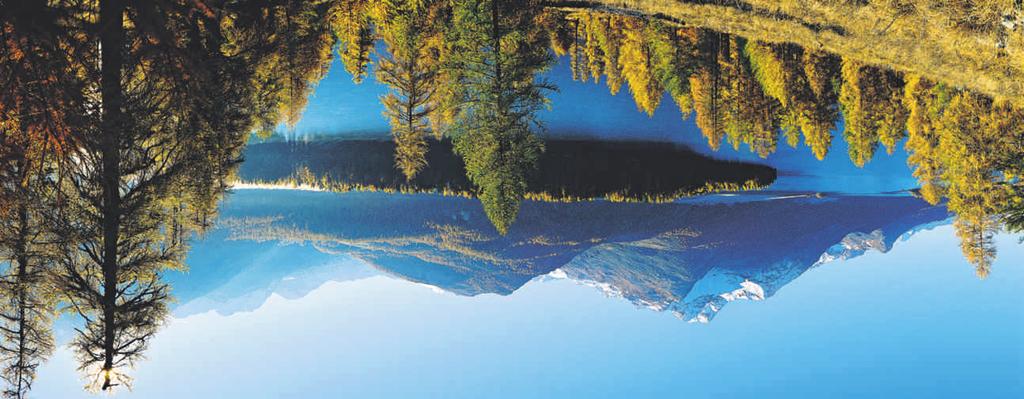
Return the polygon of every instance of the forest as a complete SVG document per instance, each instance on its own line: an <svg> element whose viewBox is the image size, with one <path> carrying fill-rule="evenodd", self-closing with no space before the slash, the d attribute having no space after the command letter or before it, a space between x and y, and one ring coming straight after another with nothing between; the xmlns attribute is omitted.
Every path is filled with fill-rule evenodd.
<svg viewBox="0 0 1024 399"><path fill-rule="evenodd" d="M575 139L544 140L545 150L539 157L536 168L527 178L526 200L565 203L569 202L592 201L667 203L682 198L722 191L741 191L762 189L773 183L778 173L773 167L746 162L717 160L694 152L687 147L647 142L618 142ZM450 139L437 140L431 137L426 139L425 167L410 180L394 166L395 142L367 139L314 140L304 143L273 141L249 144L246 153L247 160L238 169L236 187L281 187L338 192L369 191L412 194L425 193L474 198L474 187L468 180L462 158L454 154Z"/></svg>
<svg viewBox="0 0 1024 399"><path fill-rule="evenodd" d="M836 138L848 142L850 162L862 167L883 151L905 147L923 200L949 208L965 257L984 278L995 256L994 233L1024 229L1024 109L1020 109L1020 31L1013 17L1020 14L983 1L964 10L950 1L814 1L824 23L807 27L808 16L782 18L790 2L769 13L758 1L733 10L769 24L760 35L721 23L684 23L684 14L655 11L657 18L589 2L547 2L539 0L70 0L49 2L0 0L0 260L5 266L0 283L0 370L7 398L28 396L39 365L55 351L51 323L62 314L82 321L70 345L90 390L105 391L131 387L130 373L169 313L170 288L161 278L166 271L184 269L189 240L212 226L218 203L236 179L243 149L250 139L298 122L311 91L337 56L356 82L371 74L390 89L381 100L392 131L394 168L409 182L428 169L428 144L443 139L463 166L468 187L500 234L512 227L546 149L536 112L550 106L547 95L557 88L542 77L560 57L568 57L575 80L602 82L612 94L629 91L639 111L651 114L668 98L688 117L692 115L711 149L725 144L768 157L782 145L807 147L819 160L827 156ZM907 23L937 14L954 37L993 38L992 51L982 45L967 64L942 73L918 68L888 52L843 51L856 46L845 40L829 46L808 46L814 35L794 34L795 42L779 41L778 27L804 20L793 32L860 32L856 26L835 26L834 9L893 13L893 44L908 38ZM949 54L948 43L924 43L919 47L937 59ZM726 2L697 2L703 7L726 7Z"/></svg>

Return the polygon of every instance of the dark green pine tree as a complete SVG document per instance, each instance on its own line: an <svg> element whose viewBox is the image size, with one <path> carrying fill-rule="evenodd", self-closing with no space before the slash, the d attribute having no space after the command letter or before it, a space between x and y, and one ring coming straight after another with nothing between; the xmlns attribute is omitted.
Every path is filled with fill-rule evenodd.
<svg viewBox="0 0 1024 399"><path fill-rule="evenodd" d="M41 184L27 160L21 160L13 168L19 174L18 178L0 182L0 189L4 194L6 211L4 217L0 218L0 265L3 269L0 279L0 376L6 384L2 392L5 398L23 398L27 396L33 385L38 367L52 354L55 346L52 328L57 296L51 286L52 259L50 242L52 238L48 233L42 218L45 207Z"/></svg>
<svg viewBox="0 0 1024 399"><path fill-rule="evenodd" d="M455 3L452 37L455 50L451 66L461 70L465 109L455 140L455 150L464 160L468 177L475 185L487 216L501 234L505 234L517 217L520 203L526 192L528 175L532 172L543 149L543 143L532 131L540 126L535 113L547 104L544 92L554 88L536 76L552 64L553 60L545 45L549 40L537 22L541 6L539 1L485 0L459 0Z"/></svg>
<svg viewBox="0 0 1024 399"><path fill-rule="evenodd" d="M381 98L385 109L384 114L390 122L393 139L396 145L395 164L408 180L412 180L426 165L427 142L426 137L430 130L428 118L435 109L434 98L436 87L437 63L428 51L425 10L414 2L403 2L392 7L388 20L380 29L387 51L378 61L377 79L392 89Z"/></svg>
<svg viewBox="0 0 1024 399"><path fill-rule="evenodd" d="M270 40L292 30L274 21L276 2L229 3L215 7L201 3L165 1L129 2L122 0L102 0L98 3L99 27L97 44L82 65L101 94L88 107L75 130L83 132L76 153L78 160L62 169L59 177L61 205L49 220L57 236L74 238L61 247L56 262L56 280L64 302L85 321L70 345L94 389L105 390L130 383L129 373L165 319L171 290L161 277L167 269L183 269L188 237L208 227L216 205L236 168L245 139L258 126L281 115L274 109L259 106L266 98L276 96L282 84L261 85L260 71L282 61L273 55L281 48Z"/></svg>

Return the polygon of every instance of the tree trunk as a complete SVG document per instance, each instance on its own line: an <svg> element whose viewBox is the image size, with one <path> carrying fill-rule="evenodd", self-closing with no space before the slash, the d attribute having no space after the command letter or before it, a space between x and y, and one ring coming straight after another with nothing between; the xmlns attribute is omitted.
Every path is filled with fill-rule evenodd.
<svg viewBox="0 0 1024 399"><path fill-rule="evenodd" d="M28 287L27 278L29 263L28 245L29 227L29 216L26 202L20 202L19 207L19 218L17 248L16 249L18 266L15 284L17 291L17 332L18 336L16 370L16 394L20 399L24 390L24 373L27 367L26 350L26 308L27 298L26 291Z"/></svg>
<svg viewBox="0 0 1024 399"><path fill-rule="evenodd" d="M124 61L123 54L125 42L124 22L125 0L101 0L100 8L101 86L102 113L100 147L102 163L101 184L103 192L102 211L103 247L102 255L103 287L103 314L101 319L104 326L104 334L103 391L111 387L110 374L114 364L115 346L116 299L118 266L118 247L120 208L120 149L122 122L122 103L121 73Z"/></svg>

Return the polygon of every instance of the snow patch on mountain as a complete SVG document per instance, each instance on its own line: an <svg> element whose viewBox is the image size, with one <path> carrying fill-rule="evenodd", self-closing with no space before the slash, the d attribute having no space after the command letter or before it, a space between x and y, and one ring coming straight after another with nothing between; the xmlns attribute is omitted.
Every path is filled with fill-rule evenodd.
<svg viewBox="0 0 1024 399"><path fill-rule="evenodd" d="M557 268L546 275L548 277L554 279L567 279L568 275L561 268Z"/></svg>
<svg viewBox="0 0 1024 399"><path fill-rule="evenodd" d="M870 250L875 250L885 254L889 249L885 241L885 236L881 230L875 230L870 233L855 232L847 235L838 243L828 248L811 267L816 267L820 265L838 260L844 260L860 256Z"/></svg>
<svg viewBox="0 0 1024 399"><path fill-rule="evenodd" d="M733 301L739 299L762 300L765 299L765 293L763 288L759 285L749 280L745 280L739 284L741 287L735 290L719 295L723 298L729 301Z"/></svg>
<svg viewBox="0 0 1024 399"><path fill-rule="evenodd" d="M741 273L733 270L713 268L706 275L696 282L688 294L680 301L672 305L671 310L680 319L691 322L704 323L709 323L727 303L738 300L749 300L758 301L763 300L772 295L780 288L802 274L805 269L799 262L777 262L752 274Z"/></svg>

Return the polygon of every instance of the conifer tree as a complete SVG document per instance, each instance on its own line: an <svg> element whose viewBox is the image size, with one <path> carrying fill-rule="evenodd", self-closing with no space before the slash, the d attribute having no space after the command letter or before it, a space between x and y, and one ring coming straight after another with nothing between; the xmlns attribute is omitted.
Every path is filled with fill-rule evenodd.
<svg viewBox="0 0 1024 399"><path fill-rule="evenodd" d="M545 33L537 29L540 3L535 1L483 0L459 0L455 2L453 30L455 51L451 67L460 70L466 110L463 114L455 141L455 150L464 160L468 177L476 187L485 212L500 234L505 234L518 215L519 205L526 191L528 175L535 167L543 146L532 130L540 126L534 114L547 103L543 92L554 88L537 78L537 74L549 67L553 60L543 45L547 40Z"/></svg>
<svg viewBox="0 0 1024 399"><path fill-rule="evenodd" d="M29 160L23 158L12 165L19 178L0 181L0 190L6 200L4 204L7 215L0 219L0 278L0 363L0 377L6 384L2 391L4 397L23 398L27 396L33 385L38 367L51 355L54 349L54 340L51 326L56 308L56 296L51 286L52 260L52 237L46 228L43 217L47 204L42 192L44 188L37 170L31 167Z"/></svg>
<svg viewBox="0 0 1024 399"><path fill-rule="evenodd" d="M731 36L729 43L730 48L728 61L723 64L723 70L729 82L725 94L727 106L725 116L725 132L728 140L736 150L743 143L753 152L764 158L777 150L780 124L779 111L781 107L775 99L766 94L756 78L745 49L745 39Z"/></svg>
<svg viewBox="0 0 1024 399"><path fill-rule="evenodd" d="M921 185L921 195L928 202L934 205L939 203L945 194L945 187L942 181L943 161L939 146L940 134L940 120L943 111L949 101L949 90L943 85L937 84L917 75L911 75L908 79L905 89L904 102L908 110L908 119L907 123L908 139L905 145L909 154L908 163L914 169L913 173Z"/></svg>
<svg viewBox="0 0 1024 399"><path fill-rule="evenodd" d="M351 75L354 82L359 84L364 79L368 72L375 38L371 22L370 9L373 2L366 0L341 0L338 13L334 23L334 30L341 43L341 59L346 71Z"/></svg>
<svg viewBox="0 0 1024 399"><path fill-rule="evenodd" d="M382 98L386 116L391 124L392 135L396 146L395 163L408 180L412 180L426 165L427 142L426 137L429 131L429 124L427 119L434 110L435 77L437 61L429 59L426 33L424 28L426 11L417 5L408 2L394 8L380 31L389 52L381 57L377 71L378 80L391 87L391 91Z"/></svg>
<svg viewBox="0 0 1024 399"><path fill-rule="evenodd" d="M168 269L183 269L188 237L208 227L217 202L227 187L248 134L274 115L273 110L259 106L265 98L277 95L277 87L256 86L261 69L274 62L269 53L280 50L265 29L281 28L272 4L230 4L218 9L196 3L101 0L98 5L99 27L97 44L81 62L98 93L87 105L75 130L82 132L74 154L76 161L61 168L55 182L61 202L47 219L56 237L64 237L55 253L55 282L64 303L85 321L70 344L92 389L107 390L130 383L129 370L138 361L166 316L170 288L160 277Z"/></svg>
<svg viewBox="0 0 1024 399"><path fill-rule="evenodd" d="M839 100L845 120L844 137L849 145L849 155L855 165L862 167L873 158L879 143L885 145L890 154L896 143L904 136L907 114L902 102L903 81L895 72L887 71L850 60L843 60L841 72L843 81Z"/></svg>
<svg viewBox="0 0 1024 399"><path fill-rule="evenodd" d="M649 35L658 33L656 28L652 28L648 22L635 19L628 19L624 25L624 33L619 61L623 76L628 85L638 109L651 117L659 105L664 94L664 88L655 75L656 64L654 50Z"/></svg>
<svg viewBox="0 0 1024 399"><path fill-rule="evenodd" d="M719 60L720 54L724 52L728 54L728 44L721 34L707 31L698 31L697 60L697 73L690 77L691 98L693 99L696 125L705 137L711 149L717 151L720 147L725 135L725 116L723 97L727 82L722 72L721 64Z"/></svg>

